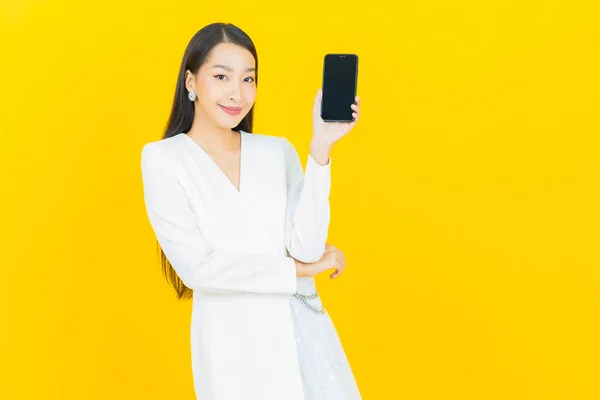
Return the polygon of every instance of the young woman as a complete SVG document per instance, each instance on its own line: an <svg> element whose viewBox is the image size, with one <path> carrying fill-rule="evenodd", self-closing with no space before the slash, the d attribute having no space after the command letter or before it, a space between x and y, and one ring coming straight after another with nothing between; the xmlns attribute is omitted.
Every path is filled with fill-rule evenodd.
<svg viewBox="0 0 600 400"><path fill-rule="evenodd" d="M330 218L330 153L333 145L353 128L359 116L359 99L352 105L355 121L351 123L324 123L320 116L320 89L314 101L312 138L305 173L294 147L285 137L251 133L258 75L257 53L251 39L235 25L217 23L206 26L196 33L187 46L179 72L172 111L163 139L143 145L141 160L145 204L149 220L160 246L163 271L181 299L193 297L191 328L192 367L196 397L201 400L336 400L361 398L354 377L335 329L316 291L314 275L330 270L333 279L343 271L346 263L342 252L326 243Z"/></svg>

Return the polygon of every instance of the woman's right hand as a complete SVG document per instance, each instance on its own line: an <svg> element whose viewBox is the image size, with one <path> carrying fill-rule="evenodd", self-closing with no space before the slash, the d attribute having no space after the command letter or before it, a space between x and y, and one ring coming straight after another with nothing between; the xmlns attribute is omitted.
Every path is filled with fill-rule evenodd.
<svg viewBox="0 0 600 400"><path fill-rule="evenodd" d="M343 252L331 244L327 244L323 255L319 261L312 263L300 263L296 261L297 265L297 276L304 277L313 277L327 270L334 269L336 270L330 275L330 279L334 279L342 273L346 265L346 261Z"/></svg>

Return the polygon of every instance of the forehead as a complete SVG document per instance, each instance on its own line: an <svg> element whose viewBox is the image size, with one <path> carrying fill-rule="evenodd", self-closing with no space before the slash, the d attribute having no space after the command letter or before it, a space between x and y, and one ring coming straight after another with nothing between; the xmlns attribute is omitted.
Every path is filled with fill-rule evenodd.
<svg viewBox="0 0 600 400"><path fill-rule="evenodd" d="M244 48L238 45L230 43L220 43L213 48L209 54L206 64L210 69L216 64L227 66L237 70L244 70L248 68L255 68L255 59L251 52Z"/></svg>

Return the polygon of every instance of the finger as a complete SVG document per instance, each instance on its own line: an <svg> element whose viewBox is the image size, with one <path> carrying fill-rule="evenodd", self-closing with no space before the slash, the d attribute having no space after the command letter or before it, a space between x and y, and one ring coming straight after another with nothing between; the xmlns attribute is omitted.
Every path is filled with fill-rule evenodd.
<svg viewBox="0 0 600 400"><path fill-rule="evenodd" d="M335 272L330 275L330 279L334 279L338 277L341 273L341 271L340 270L336 270Z"/></svg>

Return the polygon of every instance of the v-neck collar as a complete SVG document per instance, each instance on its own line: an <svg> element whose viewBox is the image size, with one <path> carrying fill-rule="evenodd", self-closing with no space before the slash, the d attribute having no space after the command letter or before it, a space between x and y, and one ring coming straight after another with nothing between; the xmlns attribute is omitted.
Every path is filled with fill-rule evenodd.
<svg viewBox="0 0 600 400"><path fill-rule="evenodd" d="M233 183L215 161L202 147L202 146L184 132L180 133L180 135L184 136L190 143L194 145L213 167L226 183L233 191L241 196L243 187L244 179L244 169L243 167L245 148L244 140L245 132L241 130L239 131L240 137L240 152L239 175L239 190Z"/></svg>

